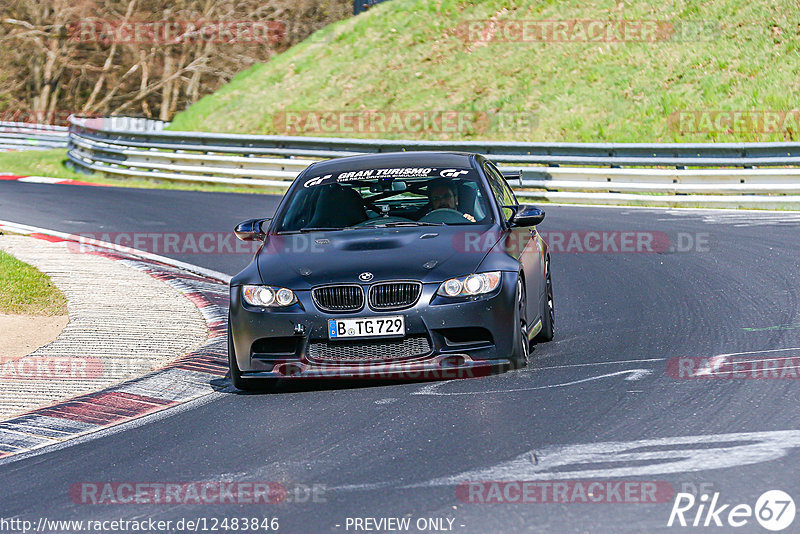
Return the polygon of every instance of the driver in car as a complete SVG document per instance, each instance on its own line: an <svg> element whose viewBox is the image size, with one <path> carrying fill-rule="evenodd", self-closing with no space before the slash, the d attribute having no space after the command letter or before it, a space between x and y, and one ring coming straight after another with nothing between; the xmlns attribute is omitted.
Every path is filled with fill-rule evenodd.
<svg viewBox="0 0 800 534"><path fill-rule="evenodd" d="M428 197L431 211L439 209L445 209L458 210L458 192L455 183L449 179L441 179L435 181L428 186ZM463 217L471 222L476 222L475 217L467 213L462 213Z"/></svg>

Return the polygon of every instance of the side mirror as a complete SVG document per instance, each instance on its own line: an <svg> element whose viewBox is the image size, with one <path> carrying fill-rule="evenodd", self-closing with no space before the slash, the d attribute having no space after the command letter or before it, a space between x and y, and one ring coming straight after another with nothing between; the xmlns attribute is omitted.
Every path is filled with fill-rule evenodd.
<svg viewBox="0 0 800 534"><path fill-rule="evenodd" d="M259 219L251 219L241 222L235 227L234 232L237 238L242 241L254 241L263 240L266 236L266 234L262 228L262 224L271 220L270 218L261 218Z"/></svg>
<svg viewBox="0 0 800 534"><path fill-rule="evenodd" d="M545 213L543 210L531 205L521 204L515 208L515 213L510 221L511 227L529 227L538 225L545 219Z"/></svg>

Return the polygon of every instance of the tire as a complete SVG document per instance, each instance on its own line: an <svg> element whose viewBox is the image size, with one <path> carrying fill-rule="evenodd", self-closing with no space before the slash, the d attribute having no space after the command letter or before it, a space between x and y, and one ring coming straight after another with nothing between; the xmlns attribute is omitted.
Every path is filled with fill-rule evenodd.
<svg viewBox="0 0 800 534"><path fill-rule="evenodd" d="M553 289L550 268L550 259L548 254L546 261L545 277L546 287L546 295L545 308L542 312L542 328L533 341L539 343L548 342L554 340L554 324L555 326Z"/></svg>
<svg viewBox="0 0 800 534"><path fill-rule="evenodd" d="M516 327L514 348L511 359L512 369L518 369L526 367L529 353L528 330L526 318L526 294L523 282L521 276L518 276L517 287L515 294L516 299L515 322Z"/></svg>
<svg viewBox="0 0 800 534"><path fill-rule="evenodd" d="M238 389L244 391L264 391L273 387L277 384L277 379L244 379L240 371L236 362L235 350L233 346L230 319L229 317L228 326L228 355L231 380L232 384Z"/></svg>

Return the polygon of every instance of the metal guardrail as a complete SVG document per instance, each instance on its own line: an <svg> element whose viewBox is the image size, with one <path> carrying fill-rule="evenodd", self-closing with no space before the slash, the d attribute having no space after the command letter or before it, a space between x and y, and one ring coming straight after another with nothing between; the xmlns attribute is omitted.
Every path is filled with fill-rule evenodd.
<svg viewBox="0 0 800 534"><path fill-rule="evenodd" d="M0 149L7 150L21 150L63 148L68 145L68 127L18 122L0 121Z"/></svg>
<svg viewBox="0 0 800 534"><path fill-rule="evenodd" d="M761 207L800 205L800 171L800 143L658 144L557 143L413 141L246 135L163 131L165 123L143 119L70 117L68 157L74 165L86 171L156 179L249 185L259 187L286 187L295 176L314 161L357 154L421 150L465 151L483 153L499 164L504 172L520 173L519 178L511 181L519 195L537 199L608 203L619 201L624 203Z"/></svg>

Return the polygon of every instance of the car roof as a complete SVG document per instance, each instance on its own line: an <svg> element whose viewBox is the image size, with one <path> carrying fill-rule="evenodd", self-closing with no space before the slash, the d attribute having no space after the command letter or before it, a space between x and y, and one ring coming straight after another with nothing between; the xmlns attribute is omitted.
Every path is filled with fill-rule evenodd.
<svg viewBox="0 0 800 534"><path fill-rule="evenodd" d="M338 158L315 163L308 169L315 174L320 173L332 173L363 170L375 168L412 166L417 167L459 167L463 168L472 167L471 158L477 154L454 152L410 151L408 152L399 152L361 155Z"/></svg>

